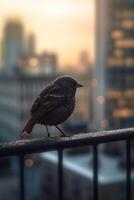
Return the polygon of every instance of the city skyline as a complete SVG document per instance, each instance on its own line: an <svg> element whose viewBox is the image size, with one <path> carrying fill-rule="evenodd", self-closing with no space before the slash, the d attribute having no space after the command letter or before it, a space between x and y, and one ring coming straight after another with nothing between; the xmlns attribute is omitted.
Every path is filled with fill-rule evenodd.
<svg viewBox="0 0 134 200"><path fill-rule="evenodd" d="M25 33L31 32L31 30L35 34L37 42L37 52L40 52L45 49L50 51L57 52L59 59L59 64L64 67L67 65L77 65L78 57L80 51L85 50L90 54L91 60L93 60L94 54L94 6L93 1L85 0L83 1L79 0L76 5L75 1L71 1L65 2L64 0L48 1L40 1L40 3L35 0L31 0L27 2L25 1L21 2L19 1L13 0L12 3L2 0L0 3L1 4L0 9L2 19L2 23L0 26L0 41L2 37L2 31L4 24L8 18L16 17L22 21L25 25Z"/></svg>
<svg viewBox="0 0 134 200"><path fill-rule="evenodd" d="M8 69L8 73L12 73L16 67L17 65L17 68L21 69L21 71L25 70L37 74L41 72L41 69L45 69L45 71L58 70L59 66L58 62L59 58L57 52L50 52L49 50L41 51L39 54L36 50L36 38L34 34L32 32L26 35L24 31L25 27L25 23L24 25L20 20L16 19L8 19L5 24L3 29L3 33L1 41L1 66L4 70ZM87 51L82 51L79 53L77 69L78 72L83 72L87 71L91 62L89 55ZM64 70L70 71L75 70L75 67L72 65L67 66ZM40 59L43 55L43 64Z"/></svg>

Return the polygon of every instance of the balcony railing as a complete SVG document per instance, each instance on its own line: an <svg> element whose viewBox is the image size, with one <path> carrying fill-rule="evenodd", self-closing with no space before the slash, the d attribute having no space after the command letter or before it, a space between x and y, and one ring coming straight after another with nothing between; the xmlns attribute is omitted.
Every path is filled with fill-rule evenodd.
<svg viewBox="0 0 134 200"><path fill-rule="evenodd" d="M126 194L126 198L127 200L131 200L131 140L134 139L134 128L130 128L128 129L124 129L107 131L93 132L86 134L81 134L63 138L47 138L49 139L44 138L40 138L27 140L21 140L13 142L1 143L0 146L0 157L5 156L19 156L20 160L20 200L25 200L25 192L24 169L24 159L25 155L29 154L45 152L54 150L58 151L58 196L59 200L63 200L63 151L66 149L74 147L93 145L93 198L94 200L98 200L98 145L104 143L112 142L117 141L125 141L126 143Z"/></svg>

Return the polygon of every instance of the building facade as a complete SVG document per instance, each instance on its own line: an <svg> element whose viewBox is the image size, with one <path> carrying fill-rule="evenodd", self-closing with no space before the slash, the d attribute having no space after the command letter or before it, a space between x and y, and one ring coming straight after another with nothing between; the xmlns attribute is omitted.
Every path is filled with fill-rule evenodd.
<svg viewBox="0 0 134 200"><path fill-rule="evenodd" d="M16 20L12 19L14 20L8 20L5 25L3 32L2 47L2 64L8 72L11 71L12 71L12 69L20 57L20 56L23 52L24 48L24 31L23 26L20 21Z"/></svg>
<svg viewBox="0 0 134 200"><path fill-rule="evenodd" d="M96 3L98 12L97 11L96 34L96 67L94 71L94 78L96 81L96 87L94 91L94 104L93 104L95 116L93 126L99 129L123 128L133 126L134 114L134 102L133 98L134 92L134 61L133 57L134 53L134 2L131 0L111 0L109 1L103 0Z"/></svg>

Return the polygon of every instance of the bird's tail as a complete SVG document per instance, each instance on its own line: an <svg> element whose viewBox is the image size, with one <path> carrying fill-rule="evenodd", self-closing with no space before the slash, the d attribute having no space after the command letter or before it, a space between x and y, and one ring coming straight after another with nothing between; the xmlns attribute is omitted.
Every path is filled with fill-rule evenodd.
<svg viewBox="0 0 134 200"><path fill-rule="evenodd" d="M31 118L30 118L21 132L21 135L29 135L31 133L33 128L35 124Z"/></svg>

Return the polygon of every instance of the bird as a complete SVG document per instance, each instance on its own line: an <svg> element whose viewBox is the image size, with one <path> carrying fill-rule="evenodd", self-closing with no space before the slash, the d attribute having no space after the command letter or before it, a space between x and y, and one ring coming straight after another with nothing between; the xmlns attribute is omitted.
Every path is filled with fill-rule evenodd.
<svg viewBox="0 0 134 200"><path fill-rule="evenodd" d="M56 79L43 90L35 100L31 108L31 113L30 117L25 126L21 132L21 135L30 135L35 125L38 124L44 125L46 128L48 138L50 135L48 128L48 126L55 126L62 135L60 136L66 136L66 135L62 129L57 125L61 124L68 119L73 112L75 107L75 96L77 88L83 87L83 85L79 83L73 78L69 76L65 75L67 76L61 76Z"/></svg>

